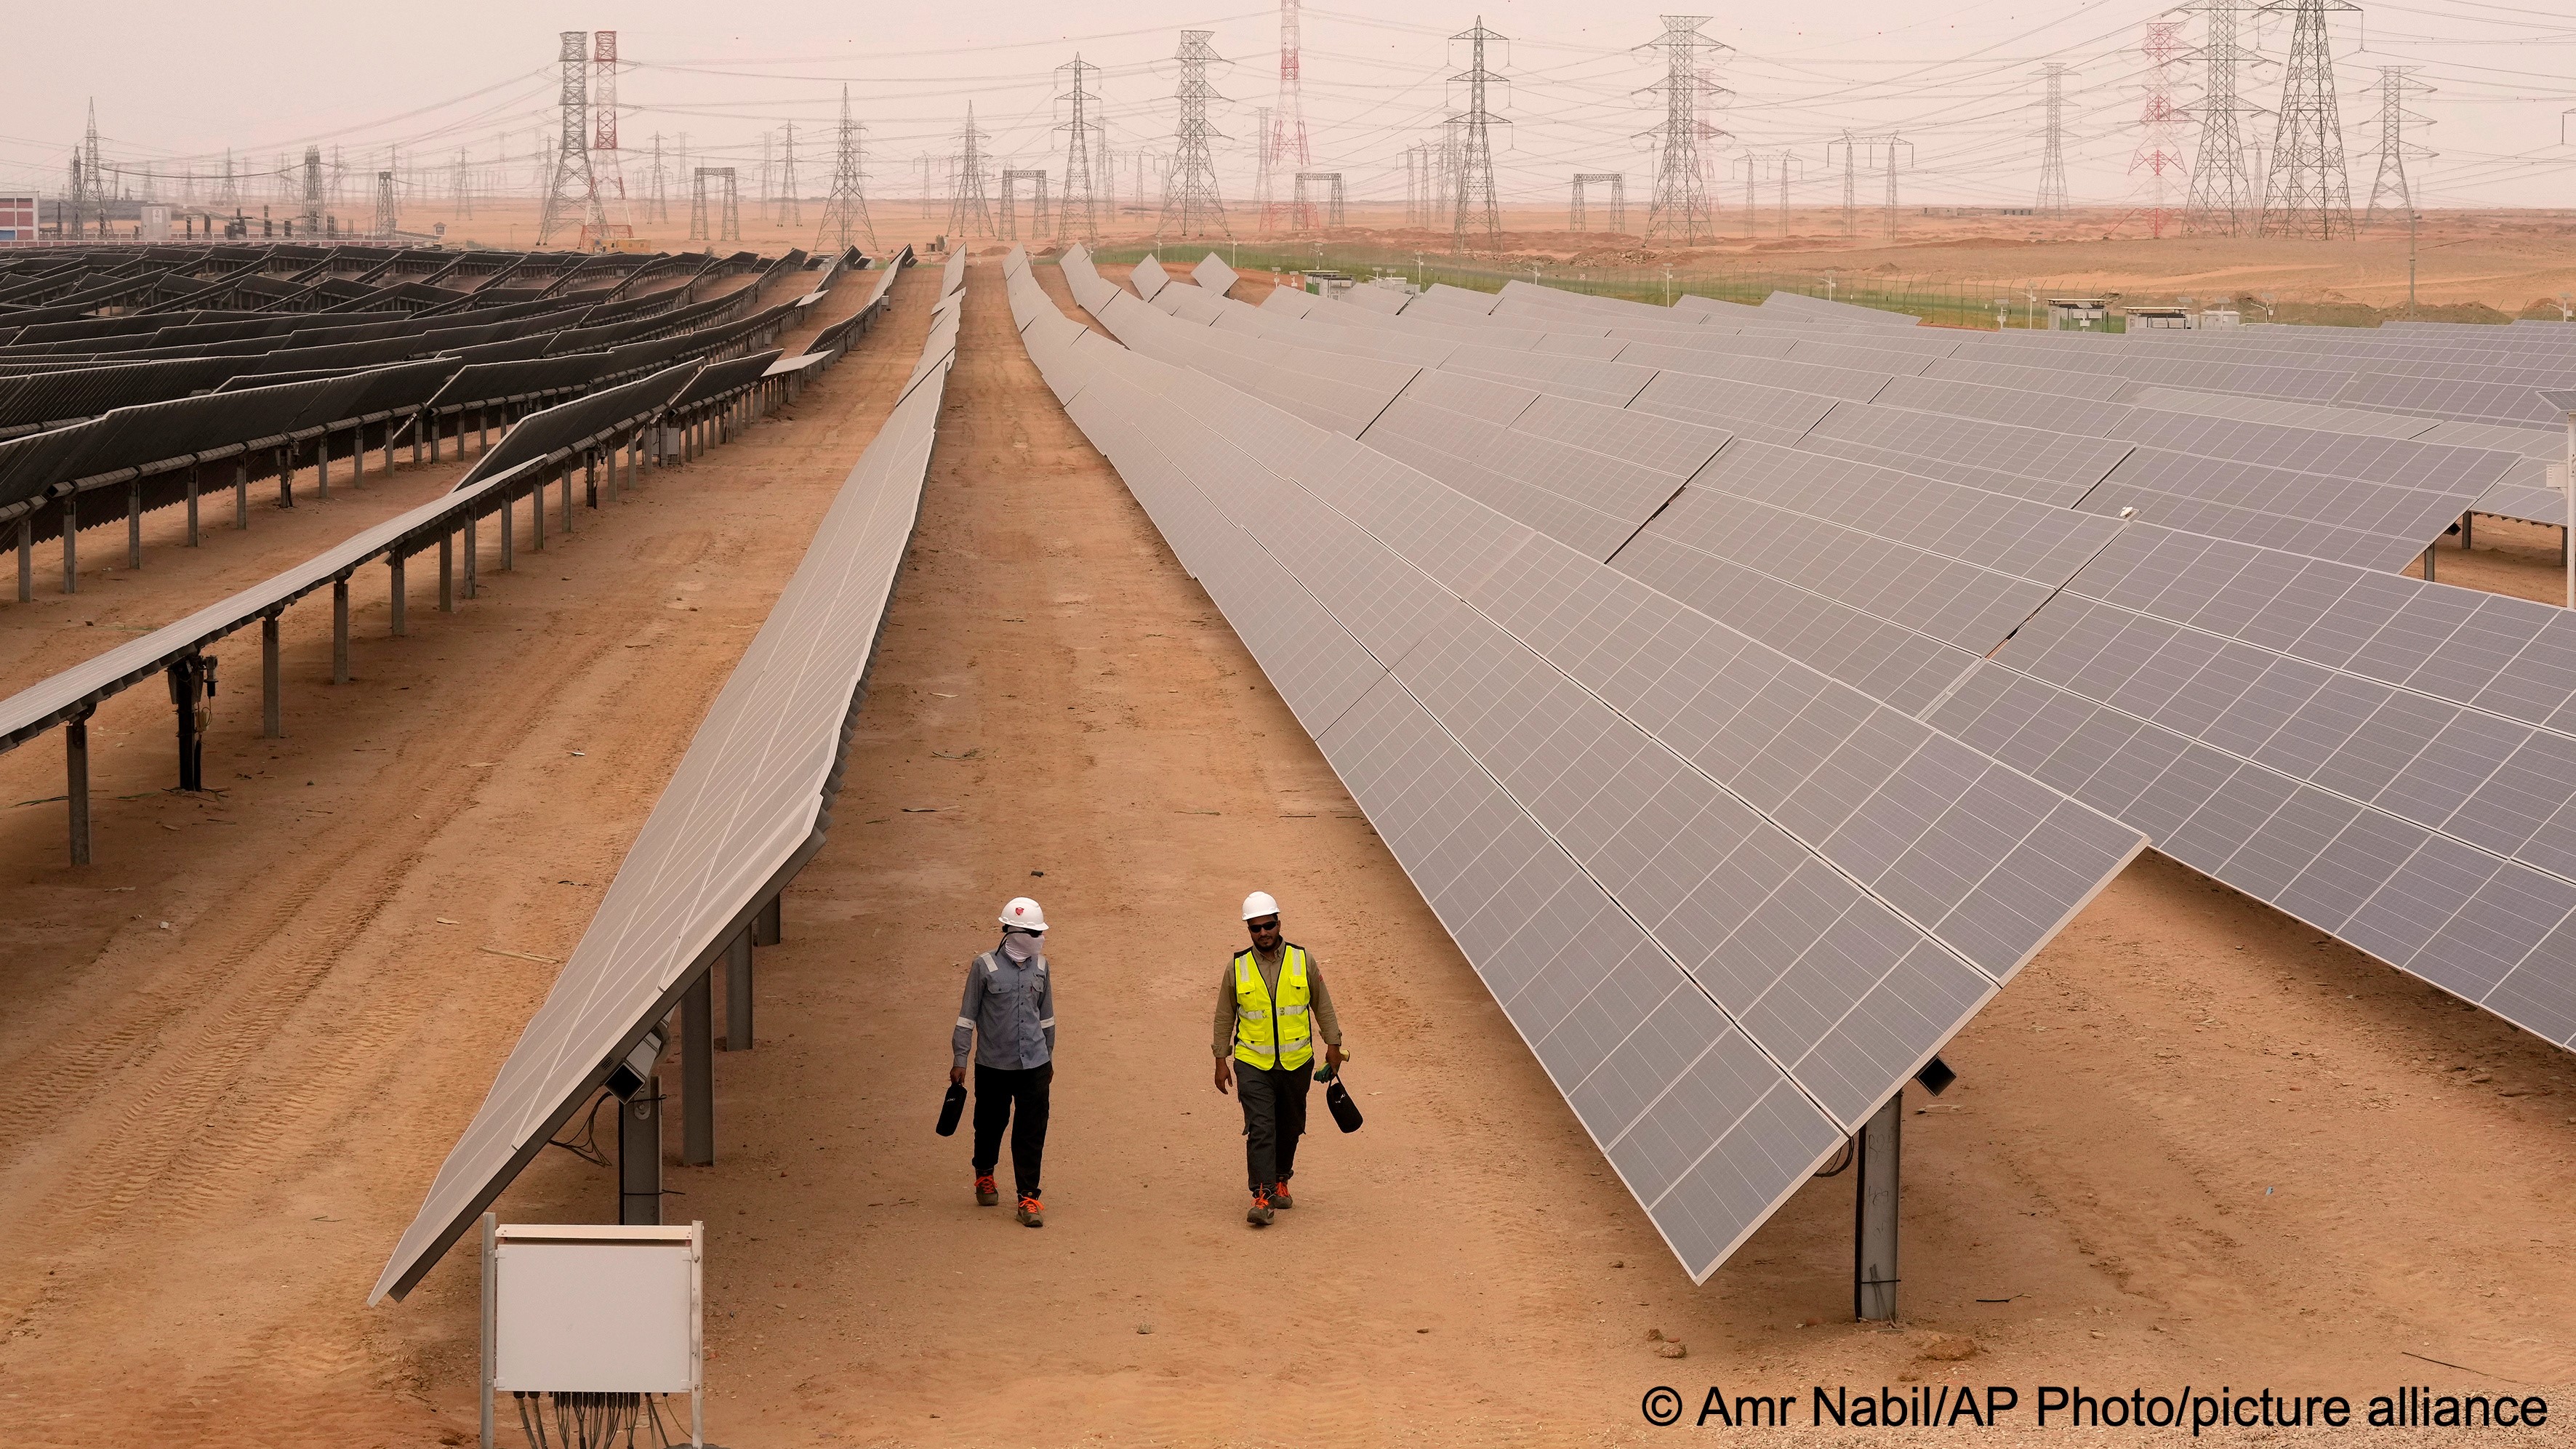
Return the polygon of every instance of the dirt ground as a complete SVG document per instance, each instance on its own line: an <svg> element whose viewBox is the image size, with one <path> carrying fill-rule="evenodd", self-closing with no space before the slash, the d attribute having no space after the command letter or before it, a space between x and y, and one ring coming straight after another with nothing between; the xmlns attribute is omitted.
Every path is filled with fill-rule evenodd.
<svg viewBox="0 0 2576 1449"><path fill-rule="evenodd" d="M2563 1319L2576 1287L2576 1068L2565 1054L2152 855L2117 880L1946 1052L1961 1078L1938 1102L1911 1095L1901 1325L1850 1323L1850 1175L1807 1187L1703 1288L1691 1286L1238 642L1027 363L990 262L977 264L924 504L827 847L786 895L786 941L763 952L758 1050L717 1062L717 1165L666 1169L671 1217L709 1224L710 1432L724 1445L1656 1443L1638 1408L1649 1387L1805 1396L1810 1386L2019 1385L2026 1421L2037 1384L2368 1395L2415 1383L2468 1392L2563 1393L2576 1377ZM469 1253L452 1256L403 1304L365 1309L367 1286L549 979L580 930L694 726L915 357L933 284L926 268L899 285L897 314L783 421L604 512L450 617L415 608L412 639L381 639L382 597L361 595L357 686L328 688L326 615L289 614L288 740L262 745L239 703L224 707L209 760L221 799L164 796L163 704L138 689L102 714L97 787L100 800L100 865L63 867L58 804L0 812L0 870L20 908L0 923L0 1073L19 1108L1 1120L0 1411L22 1443L456 1444L472 1435L476 1278ZM1343 1137L1318 1112L1293 1211L1262 1233L1244 1226L1238 1112L1207 1080L1211 994L1249 888L1270 889L1331 976L1369 1125ZM966 1139L932 1135L957 990L1002 898L1025 891L1047 904L1059 985L1059 1070L1042 1231L971 1202ZM613 1210L610 1172L554 1152L501 1199L505 1221L596 1221ZM0 758L7 801L59 792L59 754L42 743ZM188 583L159 553L117 596L139 619L172 609ZM7 639L0 685L41 675L33 635ZM264 518L237 550L303 551ZM226 681L256 676L236 642Z"/></svg>

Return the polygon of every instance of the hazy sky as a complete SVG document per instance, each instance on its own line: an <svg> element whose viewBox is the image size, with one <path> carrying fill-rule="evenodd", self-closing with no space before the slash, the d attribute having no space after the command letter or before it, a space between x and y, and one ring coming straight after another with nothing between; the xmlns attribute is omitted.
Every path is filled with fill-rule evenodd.
<svg viewBox="0 0 2576 1449"><path fill-rule="evenodd" d="M11 7L12 101L0 123L0 182L57 191L92 98L110 166L217 174L228 146L245 175L314 144L369 172L400 147L406 183L445 193L462 149L480 189L526 192L554 133L558 26L616 27L626 68L618 81L624 147L677 153L681 132L698 160L740 166L750 193L766 136L795 123L801 194L825 191L842 82L867 129L872 195L914 195L923 175L914 158L950 153L969 101L1002 160L1061 167L1059 66L1077 52L1095 65L1117 152L1170 150L1177 36L1183 25L1215 31L1218 158L1229 202L1250 190L1256 107L1277 93L1277 11L1231 0L1093 5L1006 3L875 8L640 2L559 14L482 0L418 10L125 0L111 41L89 12L62 4ZM2151 68L2140 50L2147 20L2178 17L2195 45L2202 21L2131 0L2035 6L2022 0L1756 6L1705 26L1720 51L1723 202L1740 205L1744 160L1759 164L1768 207L1785 152L1796 205L1839 200L1843 131L1901 134L1912 146L1903 202L2028 205L2039 180L2041 64L2067 63L2067 165L2075 201L2143 201L2150 185L2136 160ZM2378 66L2412 64L2433 92L2409 103L2430 125L2410 136L2442 155L2411 163L2424 202L2576 206L2576 148L2559 145L2562 112L2576 105L2576 16L2563 5L2427 0L2334 16L2335 51L2354 204L2366 202L2378 162ZM1526 0L1487 7L1484 23L1513 39L1487 62L1513 79L1490 103L1514 124L1496 131L1498 182L1507 202L1561 204L1573 171L1622 171L1641 206L1654 168L1640 135L1662 117L1660 98L1637 92L1661 78L1658 15L1632 0ZM1435 137L1439 119L1463 103L1464 48L1447 39L1478 18L1414 5L1373 11L1307 7L1303 91L1313 168L1345 171L1353 196L1401 199L1405 148ZM2246 16L2244 30L2275 60L2289 51L2288 16ZM2176 105L2197 100L2200 68L2187 50L2170 68ZM2277 101L2281 67L2265 63L2243 82L2254 105ZM1876 201L1884 182L1865 166L1860 199ZM2247 125L2269 147L2268 114ZM2195 128L2176 133L2188 159Z"/></svg>

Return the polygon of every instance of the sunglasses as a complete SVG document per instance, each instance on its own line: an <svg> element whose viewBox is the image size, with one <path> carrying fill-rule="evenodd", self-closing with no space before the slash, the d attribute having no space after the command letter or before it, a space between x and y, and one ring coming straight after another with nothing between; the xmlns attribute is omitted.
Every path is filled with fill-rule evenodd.
<svg viewBox="0 0 2576 1449"><path fill-rule="evenodd" d="M1248 922L1248 928L1253 932L1257 933L1276 932L1280 927L1280 921L1275 917L1264 920Z"/></svg>

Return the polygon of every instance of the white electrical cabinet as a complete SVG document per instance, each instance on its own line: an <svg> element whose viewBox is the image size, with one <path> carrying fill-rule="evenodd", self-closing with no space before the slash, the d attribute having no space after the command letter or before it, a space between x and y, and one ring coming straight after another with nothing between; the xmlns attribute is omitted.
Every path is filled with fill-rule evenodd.
<svg viewBox="0 0 2576 1449"><path fill-rule="evenodd" d="M702 1222L686 1226L500 1225L487 1215L484 1236L483 1397L484 1442L490 1445L493 1396L511 1392L689 1394L692 1442L703 1444Z"/></svg>

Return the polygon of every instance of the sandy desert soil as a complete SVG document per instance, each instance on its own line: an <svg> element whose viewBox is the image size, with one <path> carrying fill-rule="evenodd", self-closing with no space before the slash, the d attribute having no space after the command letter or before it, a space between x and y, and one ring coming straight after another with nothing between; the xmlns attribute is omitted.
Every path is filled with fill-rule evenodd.
<svg viewBox="0 0 2576 1449"><path fill-rule="evenodd" d="M2575 1290L2576 1072L2566 1055L2154 856L2132 868L1954 1043L1960 1083L1910 1116L1902 1324L1849 1323L1849 1176L1807 1187L1703 1288L1691 1287L1252 662L1025 360L990 263L977 264L919 533L900 582L831 842L786 897L786 942L764 952L758 1050L717 1062L718 1164L667 1170L673 1215L709 1223L710 1425L725 1445L1652 1443L1638 1400L1654 1384L1742 1393L1933 1384L2250 1385L2361 1397L2404 1383L2548 1393L2576 1382L2562 1317ZM23 1442L455 1443L471 1436L476 1280L467 1257L444 1262L403 1305L361 1306L384 1255L552 975L631 835L919 345L931 282L906 278L895 318L783 421L610 511L451 619L418 611L412 640L363 639L356 687L321 687L326 626L290 615L289 740L264 748L228 708L213 753L231 796L101 802L101 865L74 876L44 806L0 816L0 864L19 901L0 960L0 1072L20 1107L0 1127L0 1207L19 1228L0 1277L0 1402ZM1206 1017L1242 891L1270 888L1333 976L1369 1126L1309 1140L1296 1209L1265 1233L1244 1226L1237 1112L1207 1084ZM1028 891L1058 923L1060 1070L1043 1231L971 1203L964 1140L931 1135L959 981L1001 898ZM506 1220L598 1220L611 1210L610 1174L558 1152L502 1198ZM162 785L161 715L134 694L101 756L102 796ZM51 749L0 757L8 800L58 790ZM723 489L733 513L686 506Z"/></svg>

